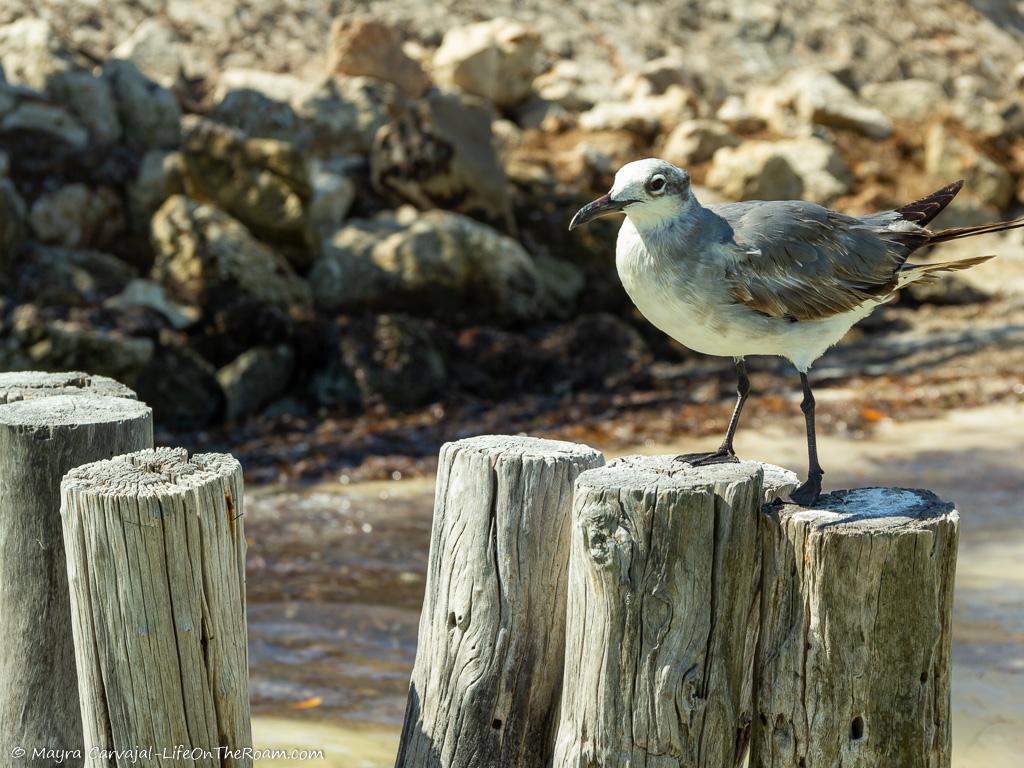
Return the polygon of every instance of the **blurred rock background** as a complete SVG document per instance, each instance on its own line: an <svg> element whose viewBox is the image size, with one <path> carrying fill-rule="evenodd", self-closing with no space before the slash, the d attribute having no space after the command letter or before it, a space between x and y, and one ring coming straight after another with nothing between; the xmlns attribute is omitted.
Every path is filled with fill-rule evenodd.
<svg viewBox="0 0 1024 768"><path fill-rule="evenodd" d="M857 213L892 207L963 176L968 187L939 224L951 225L1013 216L1024 201L1024 20L1021 3L912 0L898 5L854 0L817 2L539 3L314 2L307 0L88 2L5 0L0 15L0 369L81 369L122 379L152 405L164 430L195 430L260 417L273 426L295 420L411 412L431 404L494 403L528 395L673 388L679 380L657 374L692 358L636 316L617 281L613 263L614 219L569 234L565 226L578 206L607 189L619 165L655 154L691 169L700 199L803 198ZM987 266L917 289L895 309L905 326L927 311L928 323L964 325L986 316L1004 323L1023 312L1024 234L1019 230L961 246L1001 254Z"/></svg>

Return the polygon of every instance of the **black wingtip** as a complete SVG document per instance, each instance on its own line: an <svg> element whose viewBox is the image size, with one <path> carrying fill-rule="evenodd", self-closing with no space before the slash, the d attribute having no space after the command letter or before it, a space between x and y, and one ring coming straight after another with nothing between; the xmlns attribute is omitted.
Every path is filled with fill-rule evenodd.
<svg viewBox="0 0 1024 768"><path fill-rule="evenodd" d="M964 186L964 179L960 179L918 200L896 209L903 219L913 222L923 228L944 210Z"/></svg>

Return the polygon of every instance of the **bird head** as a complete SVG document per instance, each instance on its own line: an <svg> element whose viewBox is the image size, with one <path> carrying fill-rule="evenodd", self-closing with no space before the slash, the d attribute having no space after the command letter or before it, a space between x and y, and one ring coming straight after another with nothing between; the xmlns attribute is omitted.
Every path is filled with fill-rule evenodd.
<svg viewBox="0 0 1024 768"><path fill-rule="evenodd" d="M637 225L655 225L663 221L669 221L682 214L692 202L689 173L661 159L651 158L629 163L620 168L609 193L591 202L576 213L569 225L570 231L600 216L622 211Z"/></svg>

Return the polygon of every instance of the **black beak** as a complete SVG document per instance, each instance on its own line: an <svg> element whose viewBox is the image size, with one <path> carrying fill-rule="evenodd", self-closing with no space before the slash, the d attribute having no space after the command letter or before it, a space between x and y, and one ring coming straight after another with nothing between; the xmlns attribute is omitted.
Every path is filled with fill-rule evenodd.
<svg viewBox="0 0 1024 768"><path fill-rule="evenodd" d="M570 231L594 219L607 214L621 211L628 202L621 202L613 201L608 193L583 207L573 217L569 225Z"/></svg>

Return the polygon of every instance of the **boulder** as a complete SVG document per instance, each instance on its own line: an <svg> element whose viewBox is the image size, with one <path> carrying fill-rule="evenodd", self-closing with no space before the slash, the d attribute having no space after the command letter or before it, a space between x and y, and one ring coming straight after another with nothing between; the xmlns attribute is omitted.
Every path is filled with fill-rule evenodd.
<svg viewBox="0 0 1024 768"><path fill-rule="evenodd" d="M708 186L729 198L739 200L762 199L803 199L821 204L829 204L850 189L850 174L845 162L832 145L815 137L775 141L748 141L735 148L725 147L716 152L706 178Z"/></svg>
<svg viewBox="0 0 1024 768"><path fill-rule="evenodd" d="M271 248L255 239L243 225L224 212L181 195L176 195L169 198L152 218L151 239L155 255L152 278L164 286L173 298L212 311L224 305L243 300L286 308L307 308L311 301L309 287L294 273L286 260Z"/></svg>
<svg viewBox="0 0 1024 768"><path fill-rule="evenodd" d="M42 327L21 329L21 343L34 369L52 371L85 370L96 375L108 376L136 390L136 379L153 357L154 345L152 339L129 337L118 331L102 329L74 321L55 320L45 323Z"/></svg>
<svg viewBox="0 0 1024 768"><path fill-rule="evenodd" d="M188 347L166 344L157 347L149 363L139 374L133 384L138 397L153 408L156 426L160 429L175 432L208 427L220 418L224 410L224 396L216 377L216 370L205 360Z"/></svg>
<svg viewBox="0 0 1024 768"><path fill-rule="evenodd" d="M257 413L264 407L286 392L295 364L295 357L291 348L285 345L265 346L247 350L217 372L217 379L226 397L226 418L230 423L246 416Z"/></svg>
<svg viewBox="0 0 1024 768"><path fill-rule="evenodd" d="M398 30L372 17L364 15L338 17L332 25L328 44L327 71L331 74L354 76L367 76L394 83L406 96L419 97L430 87L430 81L420 64L405 53L402 46L403 40Z"/></svg>
<svg viewBox="0 0 1024 768"><path fill-rule="evenodd" d="M603 101L579 116L579 128L589 131L626 131L649 140L659 131L673 128L683 121L695 116L696 112L690 92L678 86L671 86L664 93L636 97L628 101Z"/></svg>
<svg viewBox="0 0 1024 768"><path fill-rule="evenodd" d="M184 149L185 191L194 198L208 200L240 221L257 234L272 239L301 239L305 234L307 223L305 206L311 195L307 157L292 144L271 139L249 139L238 131L205 119L191 117L185 121Z"/></svg>
<svg viewBox="0 0 1024 768"><path fill-rule="evenodd" d="M33 243L29 248L18 273L18 293L22 300L28 300L40 306L81 307L96 305L122 290L135 276L135 272L129 265L109 254L92 250L76 250Z"/></svg>
<svg viewBox="0 0 1024 768"><path fill-rule="evenodd" d="M370 153L377 131L389 121L389 112L402 102L399 91L393 84L365 77L329 77L307 92L296 97L291 103L295 113L309 126L313 148L318 157L330 157L341 155L364 155Z"/></svg>
<svg viewBox="0 0 1024 768"><path fill-rule="evenodd" d="M112 58L127 60L135 64L139 71L148 78L168 88L174 87L182 73L183 63L188 60L183 57L178 37L173 27L165 21L155 18L146 18L111 53Z"/></svg>
<svg viewBox="0 0 1024 768"><path fill-rule="evenodd" d="M120 292L106 299L104 303L104 307L117 308L144 307L156 312L164 318L173 329L182 330L194 324L199 318L199 314L195 307L179 304L168 298L163 286L150 280L134 278L126 282Z"/></svg>
<svg viewBox="0 0 1024 768"><path fill-rule="evenodd" d="M133 62L119 59L110 59L104 64L103 73L110 83L114 93L126 143L137 149L165 149L174 148L180 143L181 135L180 123L181 111L178 101L173 92L146 77Z"/></svg>
<svg viewBox="0 0 1024 768"><path fill-rule="evenodd" d="M256 90L240 88L227 91L207 116L211 121L240 130L248 138L265 138L285 141L304 151L308 151L312 146L313 130L295 111L287 101L280 101Z"/></svg>
<svg viewBox="0 0 1024 768"><path fill-rule="evenodd" d="M25 205L12 182L5 178L0 178L0 288L6 289L25 241L26 229L25 221L26 213Z"/></svg>
<svg viewBox="0 0 1024 768"><path fill-rule="evenodd" d="M558 328L548 334L541 340L540 349L551 356L554 370L563 373L565 382L575 389L607 389L643 379L651 361L651 355L639 333L627 323L611 314L582 315L569 324Z"/></svg>
<svg viewBox="0 0 1024 768"><path fill-rule="evenodd" d="M184 192L184 179L185 169L183 153L177 151L149 150L142 158L135 179L130 182L127 191L129 211L135 228L147 227L152 216L168 197Z"/></svg>
<svg viewBox="0 0 1024 768"><path fill-rule="evenodd" d="M48 104L33 100L24 100L5 115L0 122L0 131L21 131L43 133L51 136L75 150L83 149L88 143L89 135L87 130L66 110L59 106Z"/></svg>
<svg viewBox="0 0 1024 768"><path fill-rule="evenodd" d="M535 78L532 87L535 97L547 103L557 105L571 112L580 112L591 108L606 94L588 89L589 77L579 63L570 59L560 59L549 69Z"/></svg>
<svg viewBox="0 0 1024 768"><path fill-rule="evenodd" d="M78 182L39 196L33 204L29 216L29 224L36 238L43 242L74 248L109 246L124 229L124 219L119 195L107 186L92 189Z"/></svg>
<svg viewBox="0 0 1024 768"><path fill-rule="evenodd" d="M722 147L736 147L741 141L724 123L717 120L702 119L683 122L668 135L661 150L660 156L681 167L705 162L711 159L715 152Z"/></svg>
<svg viewBox="0 0 1024 768"><path fill-rule="evenodd" d="M406 209L395 214L385 213L372 220L352 220L324 244L324 252L308 275L318 307L329 312L365 310L397 311L447 317L455 321L462 316L524 322L542 317L548 307L536 266L518 242L460 214L437 210L420 213Z"/></svg>
<svg viewBox="0 0 1024 768"><path fill-rule="evenodd" d="M923 122L942 114L947 106L947 98L943 87L937 82L921 78L910 78L902 80L866 84L861 90L861 95L867 104L878 109L891 119L910 122Z"/></svg>
<svg viewBox="0 0 1024 768"><path fill-rule="evenodd" d="M67 107L70 111L87 130L93 142L100 145L110 145L119 141L122 131L116 103L109 81L84 70L68 70L52 75L48 80L48 91L53 98Z"/></svg>
<svg viewBox="0 0 1024 768"><path fill-rule="evenodd" d="M473 216L507 228L511 227L511 206L506 176L494 144L491 126L495 116L487 106L452 92L433 91L395 121L383 127L378 134L371 157L371 175L376 188L401 202L408 202L422 209L437 207Z"/></svg>
<svg viewBox="0 0 1024 768"><path fill-rule="evenodd" d="M539 73L540 35L535 29L506 18L497 18L487 21L450 29L445 35L441 45L434 55L433 68L436 79L440 83L483 98L500 108L510 108L525 100L530 93L534 77Z"/></svg>
<svg viewBox="0 0 1024 768"><path fill-rule="evenodd" d="M752 110L743 97L733 94L725 98L715 114L716 118L734 131L741 134L754 133L763 130L766 126L765 119Z"/></svg>
<svg viewBox="0 0 1024 768"><path fill-rule="evenodd" d="M45 91L49 77L75 67L72 58L63 47L49 22L41 18L24 17L15 22L0 27L0 68L7 83L27 86L37 91Z"/></svg>
<svg viewBox="0 0 1024 768"><path fill-rule="evenodd" d="M227 68L218 75L214 100L221 101L234 91L245 91L257 93L271 100L287 104L302 98L316 89L316 84L311 84L308 80L294 75L253 69L237 68Z"/></svg>
<svg viewBox="0 0 1024 768"><path fill-rule="evenodd" d="M311 167L310 178L312 193L308 206L308 217L310 232L310 243L318 251L323 242L342 226L355 199L356 185L351 176L345 172L343 165L314 161Z"/></svg>
<svg viewBox="0 0 1024 768"><path fill-rule="evenodd" d="M980 150L962 141L944 124L936 124L927 132L925 140L925 170L944 183L960 178L966 179L966 189L981 202L999 208L1005 208L1010 202L1014 194L1014 183L1012 175L999 163Z"/></svg>

